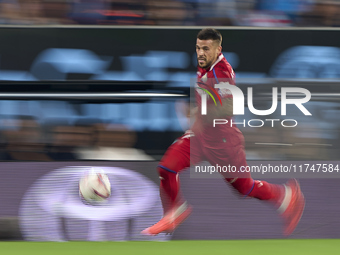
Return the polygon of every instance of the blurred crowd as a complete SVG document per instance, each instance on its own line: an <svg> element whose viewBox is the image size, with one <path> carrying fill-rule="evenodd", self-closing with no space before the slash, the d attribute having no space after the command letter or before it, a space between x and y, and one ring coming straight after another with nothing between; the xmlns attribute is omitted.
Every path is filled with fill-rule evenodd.
<svg viewBox="0 0 340 255"><path fill-rule="evenodd" d="M328 26L335 27L340 25L340 0L0 0L0 23L16 25L69 25L76 24L99 25L157 25L222 26L259 26L264 27L281 26Z"/></svg>
<svg viewBox="0 0 340 255"><path fill-rule="evenodd" d="M94 120L86 119L77 121L71 125L58 121L45 125L41 125L34 117L22 115L23 116L2 116L0 119L2 129L0 133L0 160L33 161L69 161L85 159L90 160L154 160L151 156L146 155L144 151L134 148L136 141L136 133L123 125L115 124L105 124L98 120Z"/></svg>
<svg viewBox="0 0 340 255"><path fill-rule="evenodd" d="M163 137L172 135L168 133L162 133L155 138L144 132L138 133L125 125L120 124L104 123L98 119L80 119L71 124L61 120L42 124L32 116L27 115L9 116L2 115L0 119L0 161L6 160L23 161L62 161L85 160L156 160L159 155L152 153L148 149L150 143L156 145L158 139L165 146L161 154L165 152L166 147L170 145ZM330 139L322 136L326 130L312 124L302 124L298 127L293 129L280 127L242 128L245 138L248 159L283 160L303 160L307 159L322 160L332 160L338 157L339 149L338 142L339 138ZM339 130L334 129L326 131L340 137ZM142 145L136 147L137 140L142 140ZM302 136L301 132L309 135Z"/></svg>

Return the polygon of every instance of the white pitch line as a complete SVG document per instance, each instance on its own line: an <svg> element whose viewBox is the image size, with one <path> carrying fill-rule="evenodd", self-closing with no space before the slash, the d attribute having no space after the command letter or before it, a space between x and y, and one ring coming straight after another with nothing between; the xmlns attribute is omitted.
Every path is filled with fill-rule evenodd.
<svg viewBox="0 0 340 255"><path fill-rule="evenodd" d="M261 145L267 145L278 146L276 145L283 146L293 146L293 144L289 144L279 143L256 143L254 144Z"/></svg>
<svg viewBox="0 0 340 255"><path fill-rule="evenodd" d="M317 143L294 143L297 145L306 145L321 146L334 146L331 144L323 144L319 143L321 144Z"/></svg>

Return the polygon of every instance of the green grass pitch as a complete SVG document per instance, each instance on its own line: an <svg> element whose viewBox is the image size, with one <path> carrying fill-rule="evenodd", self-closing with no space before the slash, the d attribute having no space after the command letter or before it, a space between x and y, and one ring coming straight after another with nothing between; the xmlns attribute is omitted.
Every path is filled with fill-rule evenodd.
<svg viewBox="0 0 340 255"><path fill-rule="evenodd" d="M140 255L148 255L152 254L163 255L203 255L210 254L217 255L221 254L244 255L254 255L258 254L265 255L286 255L305 254L307 255L340 254L340 239L316 239L290 240L238 240L216 241L180 241L158 242L63 242L59 243L51 242L0 242L0 254L7 255L84 255L123 255L127 254Z"/></svg>

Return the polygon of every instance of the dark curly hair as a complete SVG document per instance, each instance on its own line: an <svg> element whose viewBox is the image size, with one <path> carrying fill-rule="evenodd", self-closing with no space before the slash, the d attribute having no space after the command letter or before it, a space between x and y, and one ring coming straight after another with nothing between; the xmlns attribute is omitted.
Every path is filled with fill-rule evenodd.
<svg viewBox="0 0 340 255"><path fill-rule="evenodd" d="M212 28L206 28L204 29L203 29L198 33L197 38L201 40L210 40L217 41L221 46L222 41L222 37L221 33L217 30Z"/></svg>

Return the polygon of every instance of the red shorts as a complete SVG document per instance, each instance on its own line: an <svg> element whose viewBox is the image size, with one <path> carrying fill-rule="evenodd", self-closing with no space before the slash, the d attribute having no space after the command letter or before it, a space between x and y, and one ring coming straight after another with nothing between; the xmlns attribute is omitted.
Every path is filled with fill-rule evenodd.
<svg viewBox="0 0 340 255"><path fill-rule="evenodd" d="M218 165L222 167L234 166L237 172L223 172L222 175L226 178L251 178L250 173L240 173L238 170L243 166L247 166L246 157L244 146L244 139L242 133L234 129L228 136L220 139L220 141L215 141L213 145L209 144L205 144L201 138L194 135L191 131L187 131L184 135L180 137L170 146L161 160L160 165L172 171L177 173L188 167L191 165L195 165L202 161L207 161L214 166Z"/></svg>

